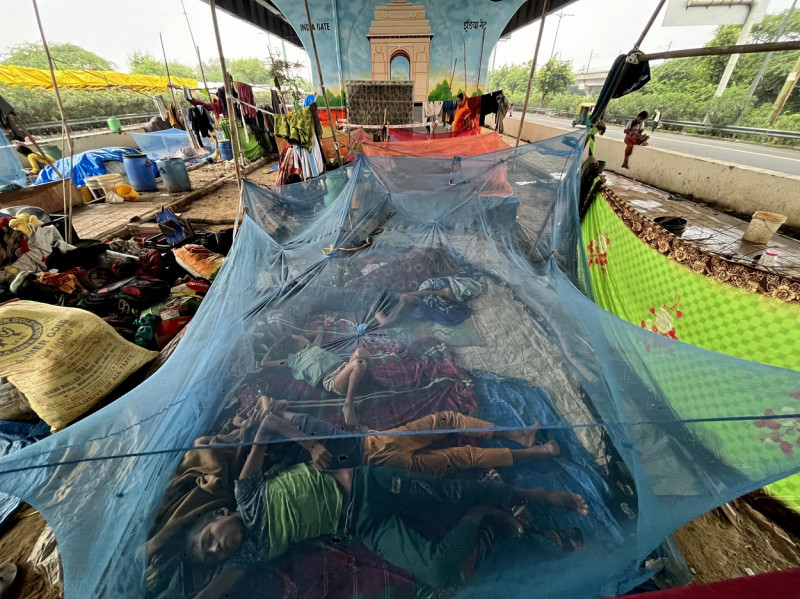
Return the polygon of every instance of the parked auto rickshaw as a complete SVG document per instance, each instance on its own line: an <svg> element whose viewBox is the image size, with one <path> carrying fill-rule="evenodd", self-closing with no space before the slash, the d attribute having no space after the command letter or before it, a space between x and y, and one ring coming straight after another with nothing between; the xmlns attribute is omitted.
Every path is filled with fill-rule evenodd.
<svg viewBox="0 0 800 599"><path fill-rule="evenodd" d="M572 126L574 127L578 125L588 126L591 114L595 107L595 103L583 103L579 105L577 112L577 116L572 122Z"/></svg>

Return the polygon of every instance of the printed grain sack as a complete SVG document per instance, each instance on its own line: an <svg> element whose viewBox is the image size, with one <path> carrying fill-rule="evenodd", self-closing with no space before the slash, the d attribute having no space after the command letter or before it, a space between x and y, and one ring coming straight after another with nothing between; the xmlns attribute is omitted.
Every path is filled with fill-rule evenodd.
<svg viewBox="0 0 800 599"><path fill-rule="evenodd" d="M122 339L113 328L97 316L81 309L58 307L30 301L19 301L0 306L0 376L4 376L24 394L33 410L56 431L82 415L138 369L156 357L158 353L143 349Z"/></svg>

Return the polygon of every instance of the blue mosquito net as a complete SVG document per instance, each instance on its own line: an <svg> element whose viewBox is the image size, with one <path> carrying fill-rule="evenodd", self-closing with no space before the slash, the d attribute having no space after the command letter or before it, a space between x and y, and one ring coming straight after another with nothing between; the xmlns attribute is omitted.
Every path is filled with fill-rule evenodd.
<svg viewBox="0 0 800 599"><path fill-rule="evenodd" d="M267 190L245 181L246 215L226 263L176 351L156 374L117 401L78 423L0 460L0 490L16 494L39 510L54 529L63 562L67 598L191 597L215 581L230 591L227 597L587 597L616 596L654 574L648 558L671 531L715 506L798 471L798 461L762 435L776 421L784 431L798 428L799 374L713 353L633 327L592 303L577 214L577 181L583 137L573 133L522 147L468 158L365 157L315 180ZM696 405L701 418L680 420L674 405Z"/></svg>
<svg viewBox="0 0 800 599"><path fill-rule="evenodd" d="M18 155L14 147L9 141L1 129L0 132L0 186L12 184L23 186L26 184L26 176L19 160Z"/></svg>

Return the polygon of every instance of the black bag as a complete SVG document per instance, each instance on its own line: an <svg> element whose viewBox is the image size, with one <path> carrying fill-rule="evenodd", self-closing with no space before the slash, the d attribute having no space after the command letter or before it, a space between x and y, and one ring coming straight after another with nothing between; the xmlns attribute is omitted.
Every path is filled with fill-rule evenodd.
<svg viewBox="0 0 800 599"><path fill-rule="evenodd" d="M165 281L151 277L140 276L128 278L92 292L85 300L85 306L87 310L103 315L135 315L147 308L166 299L170 292L170 285Z"/></svg>

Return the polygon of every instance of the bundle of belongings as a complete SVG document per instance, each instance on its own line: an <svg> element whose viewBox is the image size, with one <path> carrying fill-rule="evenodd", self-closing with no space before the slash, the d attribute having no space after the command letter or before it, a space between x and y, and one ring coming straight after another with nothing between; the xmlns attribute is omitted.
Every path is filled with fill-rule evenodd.
<svg viewBox="0 0 800 599"><path fill-rule="evenodd" d="M157 355L157 350L165 351L193 318L223 262L218 239L225 237L208 234L190 239L206 245L181 243L173 247L155 247L154 239L115 239L105 242L81 240L68 244L51 218L39 208L26 207L11 215L0 214L0 323L0 377L4 377L0 391L0 421L22 421L41 418L54 429L63 428L112 395L116 388L128 389L140 381L146 367Z"/></svg>

